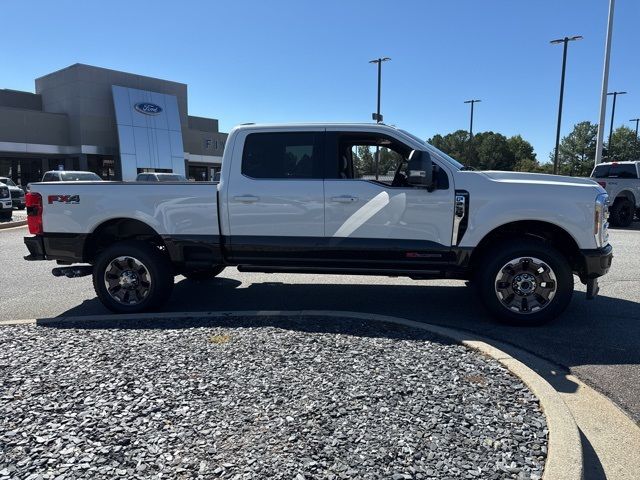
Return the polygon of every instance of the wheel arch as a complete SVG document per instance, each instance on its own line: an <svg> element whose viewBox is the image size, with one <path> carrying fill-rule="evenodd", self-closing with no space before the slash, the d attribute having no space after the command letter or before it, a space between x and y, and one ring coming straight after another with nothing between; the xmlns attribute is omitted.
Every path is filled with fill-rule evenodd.
<svg viewBox="0 0 640 480"><path fill-rule="evenodd" d="M614 200L614 202L622 199L626 199L632 202L634 209L637 205L635 196L633 192L625 189L625 190L620 191L616 196Z"/></svg>
<svg viewBox="0 0 640 480"><path fill-rule="evenodd" d="M83 250L83 259L92 264L99 252L116 242L127 240L139 240L148 242L163 250L166 250L166 246L162 238L153 227L142 221L136 219L123 217L110 219L96 226L93 231L89 234L85 240Z"/></svg>
<svg viewBox="0 0 640 480"><path fill-rule="evenodd" d="M472 274L480 261L495 244L502 241L525 237L536 238L544 242L548 242L561 252L567 259L571 267L574 272L580 272L583 268L579 246L575 239L568 231L557 225L549 222L534 220L524 220L511 222L504 224L493 229L484 236L473 251L470 258L470 266Z"/></svg>

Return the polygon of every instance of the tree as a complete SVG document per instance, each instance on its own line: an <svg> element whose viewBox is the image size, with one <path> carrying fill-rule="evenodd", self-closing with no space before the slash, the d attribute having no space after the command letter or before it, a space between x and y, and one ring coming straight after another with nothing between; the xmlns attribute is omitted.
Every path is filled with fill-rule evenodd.
<svg viewBox="0 0 640 480"><path fill-rule="evenodd" d="M464 164L479 169L514 170L518 164L520 168L533 168L537 170L541 168L537 161L533 146L519 135L508 138L499 133L491 132L479 132L470 140L468 132L464 130L459 130L443 136L438 134L426 141Z"/></svg>
<svg viewBox="0 0 640 480"><path fill-rule="evenodd" d="M469 135L468 131L462 130L458 130L445 136L438 134L427 140L427 142L446 153L460 162L464 164L472 165L472 160L469 154Z"/></svg>
<svg viewBox="0 0 640 480"><path fill-rule="evenodd" d="M561 139L558 151L558 173L565 175L578 176L589 176L594 165L597 139L597 134L598 126L588 121L584 121L575 125L571 133ZM554 155L552 151L550 156L552 163ZM615 147L615 137L614 139L614 149Z"/></svg>
<svg viewBox="0 0 640 480"><path fill-rule="evenodd" d="M609 160L624 161L640 160L640 143L635 135L635 131L625 126L622 126L614 130L610 142L611 146L608 148L609 152Z"/></svg>
<svg viewBox="0 0 640 480"><path fill-rule="evenodd" d="M490 131L478 133L474 138L472 144L477 155L477 164L473 167L485 170L512 170L515 165L515 157L508 144L507 139L504 135Z"/></svg>
<svg viewBox="0 0 640 480"><path fill-rule="evenodd" d="M533 146L527 141L523 139L521 135L516 135L507 139L508 148L514 156L516 162L523 160L533 160L537 165L536 156Z"/></svg>

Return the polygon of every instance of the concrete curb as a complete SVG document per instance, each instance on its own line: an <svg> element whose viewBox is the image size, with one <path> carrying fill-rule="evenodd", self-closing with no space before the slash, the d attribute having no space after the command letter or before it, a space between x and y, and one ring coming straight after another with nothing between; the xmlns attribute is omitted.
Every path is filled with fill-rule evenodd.
<svg viewBox="0 0 640 480"><path fill-rule="evenodd" d="M7 223L0 224L0 230L15 228L25 226L27 225L27 221L25 220L23 221L22 221Z"/></svg>
<svg viewBox="0 0 640 480"><path fill-rule="evenodd" d="M244 311L222 312L197 312L183 313L171 312L125 315L101 315L81 317L63 317L16 321L0 321L0 325L36 324L41 326L106 321L115 319L121 321L163 318L206 318L252 316L315 316L335 318L351 318L378 321L422 329L462 344L498 361L515 375L521 379L539 400L547 421L549 432L547 457L543 476L543 480L579 480L583 478L583 454L579 430L571 413L559 394L546 380L533 370L500 348L500 343L469 332L388 316L353 312L325 311Z"/></svg>

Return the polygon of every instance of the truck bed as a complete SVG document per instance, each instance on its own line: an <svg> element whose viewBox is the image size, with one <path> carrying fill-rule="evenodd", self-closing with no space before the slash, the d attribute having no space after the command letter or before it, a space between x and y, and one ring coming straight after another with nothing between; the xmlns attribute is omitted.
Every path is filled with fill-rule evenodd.
<svg viewBox="0 0 640 480"><path fill-rule="evenodd" d="M219 229L217 199L217 182L47 182L31 184L31 191L42 195L43 209L43 226L45 232L56 233L90 234L100 225L109 220L119 218L129 218L139 220L150 226L159 234L165 236L196 235L219 236Z"/></svg>

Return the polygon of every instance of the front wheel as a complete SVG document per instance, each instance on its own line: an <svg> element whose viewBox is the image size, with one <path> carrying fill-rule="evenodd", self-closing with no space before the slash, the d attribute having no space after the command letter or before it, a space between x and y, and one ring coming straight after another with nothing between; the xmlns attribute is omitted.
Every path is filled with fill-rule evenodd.
<svg viewBox="0 0 640 480"><path fill-rule="evenodd" d="M635 207L631 201L625 198L616 200L610 210L610 221L612 226L621 227L627 227L631 224L633 220Z"/></svg>
<svg viewBox="0 0 640 480"><path fill-rule="evenodd" d="M172 291L174 278L170 262L163 253L153 245L137 241L123 241L113 245L99 255L94 266L93 275L94 288L98 297L107 308L118 313L136 313L157 308L167 301Z"/></svg>
<svg viewBox="0 0 640 480"><path fill-rule="evenodd" d="M574 287L573 274L565 257L554 247L544 242L528 239L512 239L500 243L490 251L486 253L477 266L475 283L483 303L496 319L505 323L521 326L539 325L554 319L565 310L571 299Z"/></svg>

